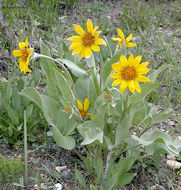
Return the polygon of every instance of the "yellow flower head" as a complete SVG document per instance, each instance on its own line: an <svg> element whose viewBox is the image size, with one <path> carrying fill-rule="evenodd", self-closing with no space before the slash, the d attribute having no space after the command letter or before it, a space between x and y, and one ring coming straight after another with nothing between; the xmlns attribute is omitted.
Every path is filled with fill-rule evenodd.
<svg viewBox="0 0 181 190"><path fill-rule="evenodd" d="M19 42L19 46L20 50L13 50L13 56L17 57L21 57L18 59L19 67L21 72L24 72L25 75L27 72L31 72L31 71L28 67L30 56L31 58L33 48L29 48L28 50L28 41L26 37L25 42Z"/></svg>
<svg viewBox="0 0 181 190"><path fill-rule="evenodd" d="M111 102L112 100L112 95L110 93L106 92L107 93L104 93L103 97L105 102Z"/></svg>
<svg viewBox="0 0 181 190"><path fill-rule="evenodd" d="M77 102L79 111L82 118L84 118L87 114L90 118L91 120L93 117L94 116L87 112L87 111L89 107L89 102L88 98L85 98L84 103L84 105L82 105L82 104L78 99Z"/></svg>
<svg viewBox="0 0 181 190"><path fill-rule="evenodd" d="M134 58L132 54L131 54L128 59L127 61L127 58L125 56L121 55L120 60L120 62L113 64L112 65L112 69L117 73L110 74L110 77L115 79L115 80L112 84L112 86L116 86L120 84L121 82L120 88L120 92L123 93L128 86L129 88L129 89L133 94L135 91L135 90L140 93L141 91L141 89L138 83L138 81L143 82L151 82L149 78L145 76L142 75L145 74L151 69L145 67L150 63L148 62L144 62L140 64L142 57L143 56L138 56Z"/></svg>
<svg viewBox="0 0 181 190"><path fill-rule="evenodd" d="M72 42L71 46L70 44L69 50L73 49L73 51L72 55L76 54L80 54L79 55L80 60L84 55L87 58L91 56L91 50L96 51L100 51L100 49L99 45L106 45L106 43L103 39L99 38L99 33L102 31L97 31L98 27L98 26L93 27L92 21L89 19L88 19L86 24L87 26L87 32L84 31L81 26L74 24L73 25L75 32L80 35L78 36L73 36L67 39L68 40Z"/></svg>
<svg viewBox="0 0 181 190"><path fill-rule="evenodd" d="M64 109L65 112L70 113L72 110L73 109L69 106L65 106Z"/></svg>
<svg viewBox="0 0 181 190"><path fill-rule="evenodd" d="M120 49L122 47L123 43L124 41L126 46L127 47L135 47L136 45L136 43L132 43L128 42L132 39L132 34L130 34L125 40L124 34L121 29L117 29L118 35L122 38L111 38L115 41L119 41L118 42L120 46Z"/></svg>

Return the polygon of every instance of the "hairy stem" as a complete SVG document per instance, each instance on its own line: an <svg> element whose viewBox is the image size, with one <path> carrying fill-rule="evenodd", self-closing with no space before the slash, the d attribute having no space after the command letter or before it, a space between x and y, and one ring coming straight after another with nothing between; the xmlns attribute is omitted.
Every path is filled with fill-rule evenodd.
<svg viewBox="0 0 181 190"><path fill-rule="evenodd" d="M104 183L105 184L108 172L110 161L112 154L112 148L111 148L108 153L107 155L106 164L103 177L102 183L102 187L104 187Z"/></svg>

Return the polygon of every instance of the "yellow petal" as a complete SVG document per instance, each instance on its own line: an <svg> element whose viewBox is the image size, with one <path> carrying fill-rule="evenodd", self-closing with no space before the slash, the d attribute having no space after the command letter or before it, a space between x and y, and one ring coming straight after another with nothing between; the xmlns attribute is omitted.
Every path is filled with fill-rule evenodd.
<svg viewBox="0 0 181 190"><path fill-rule="evenodd" d="M132 34L130 34L126 39L127 43L128 42L132 39Z"/></svg>
<svg viewBox="0 0 181 190"><path fill-rule="evenodd" d="M92 45L91 48L93 51L98 51L96 52L100 51L100 47L97 45Z"/></svg>
<svg viewBox="0 0 181 190"><path fill-rule="evenodd" d="M13 56L21 56L22 54L21 50L13 50Z"/></svg>
<svg viewBox="0 0 181 190"><path fill-rule="evenodd" d="M18 60L18 63L26 64L26 61L24 60L20 57Z"/></svg>
<svg viewBox="0 0 181 190"><path fill-rule="evenodd" d="M81 46L77 48L74 48L73 50L72 55L80 53L82 51L82 47Z"/></svg>
<svg viewBox="0 0 181 190"><path fill-rule="evenodd" d="M120 88L120 92L123 93L127 87L128 86L126 81L123 80L121 83Z"/></svg>
<svg viewBox="0 0 181 190"><path fill-rule="evenodd" d="M25 47L28 48L28 40L26 36L25 43Z"/></svg>
<svg viewBox="0 0 181 190"><path fill-rule="evenodd" d="M132 79L129 83L129 89L133 94L135 92L135 88L134 81Z"/></svg>
<svg viewBox="0 0 181 190"><path fill-rule="evenodd" d="M135 57L135 64L140 64L142 57L140 54L139 56Z"/></svg>
<svg viewBox="0 0 181 190"><path fill-rule="evenodd" d="M136 43L127 43L127 45L125 46L130 47L135 47L136 45Z"/></svg>
<svg viewBox="0 0 181 190"><path fill-rule="evenodd" d="M140 68L140 67L137 69L137 73L140 75L148 73L150 69L148 68Z"/></svg>
<svg viewBox="0 0 181 190"><path fill-rule="evenodd" d="M23 49L25 47L25 43L23 42L19 42L18 44L20 49Z"/></svg>
<svg viewBox="0 0 181 190"><path fill-rule="evenodd" d="M134 62L134 58L132 54L131 53L128 59L129 64L132 65Z"/></svg>
<svg viewBox="0 0 181 190"><path fill-rule="evenodd" d="M69 46L69 50L81 47L83 45L79 42L75 42L73 43Z"/></svg>
<svg viewBox="0 0 181 190"><path fill-rule="evenodd" d="M122 40L123 41L118 41L121 49L122 46L124 41Z"/></svg>
<svg viewBox="0 0 181 190"><path fill-rule="evenodd" d="M93 25L91 20L89 19L88 19L86 24L87 26L87 31L92 34L93 32Z"/></svg>
<svg viewBox="0 0 181 190"><path fill-rule="evenodd" d="M142 92L141 91L140 85L139 85L137 81L134 81L135 88L138 93Z"/></svg>
<svg viewBox="0 0 181 190"><path fill-rule="evenodd" d="M81 60L84 55L84 53L83 48L82 50L79 54L79 59Z"/></svg>
<svg viewBox="0 0 181 190"><path fill-rule="evenodd" d="M77 99L78 108L79 110L83 110L83 108L82 103L78 100Z"/></svg>
<svg viewBox="0 0 181 190"><path fill-rule="evenodd" d="M140 64L140 67L145 67L149 65L149 62L144 62Z"/></svg>
<svg viewBox="0 0 181 190"><path fill-rule="evenodd" d="M81 37L79 36L71 36L73 37L69 37L67 40L74 42L81 42Z"/></svg>
<svg viewBox="0 0 181 190"><path fill-rule="evenodd" d="M74 24L73 25L75 32L81 36L84 35L85 31L83 30L81 26Z"/></svg>
<svg viewBox="0 0 181 190"><path fill-rule="evenodd" d="M105 41L103 39L99 38L96 40L95 39L95 43L98 45L105 45L106 46L107 45Z"/></svg>
<svg viewBox="0 0 181 190"><path fill-rule="evenodd" d="M112 40L120 42L122 42L122 39L120 38L112 38Z"/></svg>
<svg viewBox="0 0 181 190"><path fill-rule="evenodd" d="M21 72L24 70L25 64L22 62L19 63L19 68Z"/></svg>
<svg viewBox="0 0 181 190"><path fill-rule="evenodd" d="M95 34L96 30L100 27L96 26L95 27L93 30L93 34Z"/></svg>
<svg viewBox="0 0 181 190"><path fill-rule="evenodd" d="M124 41L125 37L124 39L124 34L122 30L121 29L117 29L118 34Z"/></svg>
<svg viewBox="0 0 181 190"><path fill-rule="evenodd" d="M89 102L88 98L85 98L84 103L84 111L87 111L89 107Z"/></svg>
<svg viewBox="0 0 181 190"><path fill-rule="evenodd" d="M83 55L87 58L91 56L91 48L90 47L86 47L85 51L85 55Z"/></svg>
<svg viewBox="0 0 181 190"><path fill-rule="evenodd" d="M111 65L113 70L117 72L121 72L120 71L122 67L120 63L115 63Z"/></svg>
<svg viewBox="0 0 181 190"><path fill-rule="evenodd" d="M148 77L142 76L138 76L137 80L141 82L151 82L151 81Z"/></svg>
<svg viewBox="0 0 181 190"><path fill-rule="evenodd" d="M112 86L115 86L119 85L122 81L120 78L116 80L112 83Z"/></svg>
<svg viewBox="0 0 181 190"><path fill-rule="evenodd" d="M115 79L120 78L120 75L116 73L113 73L109 75L111 78Z"/></svg>
<svg viewBox="0 0 181 190"><path fill-rule="evenodd" d="M88 115L90 119L93 119L94 116L89 113L85 114Z"/></svg>
<svg viewBox="0 0 181 190"><path fill-rule="evenodd" d="M120 59L121 64L127 64L127 62L128 62L126 57L123 55L122 56L121 54Z"/></svg>

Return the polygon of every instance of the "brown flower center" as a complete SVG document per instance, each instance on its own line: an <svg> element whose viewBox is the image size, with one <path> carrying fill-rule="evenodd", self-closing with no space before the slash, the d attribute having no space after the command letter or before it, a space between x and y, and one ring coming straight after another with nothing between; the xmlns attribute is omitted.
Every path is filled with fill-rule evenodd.
<svg viewBox="0 0 181 190"><path fill-rule="evenodd" d="M26 47L20 51L22 52L21 58L22 58L24 62L26 62L29 55L29 51Z"/></svg>
<svg viewBox="0 0 181 190"><path fill-rule="evenodd" d="M87 114L87 112L83 110L79 110L81 117L84 118Z"/></svg>
<svg viewBox="0 0 181 190"><path fill-rule="evenodd" d="M90 46L94 44L95 39L93 35L91 33L87 32L87 34L86 32L82 38L82 42L84 46Z"/></svg>
<svg viewBox="0 0 181 190"><path fill-rule="evenodd" d="M127 81L135 79L137 75L136 70L133 66L127 66L123 68L121 72L121 75L123 79Z"/></svg>

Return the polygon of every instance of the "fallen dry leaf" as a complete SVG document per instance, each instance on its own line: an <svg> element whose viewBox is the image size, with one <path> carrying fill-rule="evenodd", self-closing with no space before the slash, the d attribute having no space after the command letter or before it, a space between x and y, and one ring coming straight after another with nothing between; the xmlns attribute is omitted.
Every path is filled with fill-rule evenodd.
<svg viewBox="0 0 181 190"><path fill-rule="evenodd" d="M67 169L67 166L64 166L60 167L62 166L58 166L54 168L56 169L55 170L59 172L59 173L63 170Z"/></svg>
<svg viewBox="0 0 181 190"><path fill-rule="evenodd" d="M167 160L166 164L171 168L173 169L177 169L181 168L181 163L174 160Z"/></svg>

